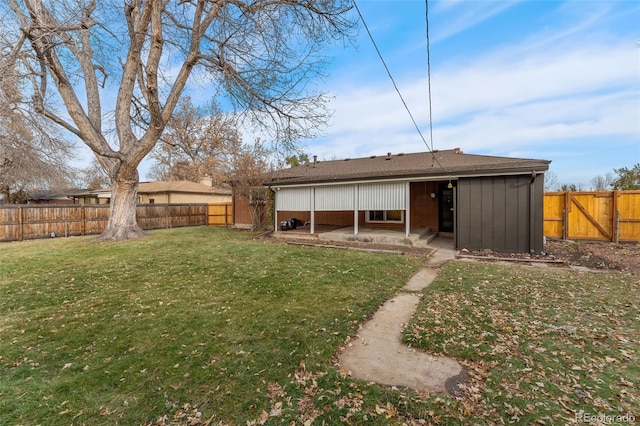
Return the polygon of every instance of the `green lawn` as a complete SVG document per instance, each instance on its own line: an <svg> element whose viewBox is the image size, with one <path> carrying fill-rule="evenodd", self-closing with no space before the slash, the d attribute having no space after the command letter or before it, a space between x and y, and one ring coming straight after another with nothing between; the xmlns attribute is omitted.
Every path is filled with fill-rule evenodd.
<svg viewBox="0 0 640 426"><path fill-rule="evenodd" d="M549 424L574 420L572 410L594 415L630 412L640 418L638 397L640 353L639 279L623 274L589 274L456 262L445 266L437 280L425 291L425 300L404 338L413 345L454 356L468 365L471 379L464 398L436 395L420 395L405 389L386 388L348 378L332 364L336 352L350 334L423 265L423 258L285 245L251 240L248 232L199 227L154 231L141 241L106 244L75 238L0 244L0 425L139 424L341 424L490 424L542 420Z"/></svg>
<svg viewBox="0 0 640 426"><path fill-rule="evenodd" d="M260 419L263 410L271 414L279 389L296 398L305 396L305 373L328 372L335 377L330 361L339 345L416 271L423 260L401 256L379 255L354 251L321 249L251 241L247 232L198 227L150 232L145 240L112 244L90 243L88 239L76 238L0 244L0 424L135 424L154 423L165 416L166 422L190 422L189 417L201 416L202 422L246 424L247 420ZM295 398L292 407L284 405L278 418L303 418ZM348 414L348 408L333 410L327 418Z"/></svg>
<svg viewBox="0 0 640 426"><path fill-rule="evenodd" d="M405 333L405 342L432 352L444 354L461 360L468 368L472 379L460 409L466 419L484 419L486 423L513 422L524 424L547 424L586 423L585 416L609 415L600 419L607 424L628 424L630 418L640 419L640 278L620 273L585 273L514 266L508 267L488 264L456 262L446 268L428 290L428 294ZM622 416L617 423L606 423L616 416Z"/></svg>

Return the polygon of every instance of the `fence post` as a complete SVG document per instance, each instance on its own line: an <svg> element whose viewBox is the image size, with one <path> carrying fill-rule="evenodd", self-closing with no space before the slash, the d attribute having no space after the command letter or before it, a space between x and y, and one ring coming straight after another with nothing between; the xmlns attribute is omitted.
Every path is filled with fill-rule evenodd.
<svg viewBox="0 0 640 426"><path fill-rule="evenodd" d="M571 209L571 193L566 190L564 199L563 230L563 240L570 238L569 233L569 216Z"/></svg>
<svg viewBox="0 0 640 426"><path fill-rule="evenodd" d="M618 243L619 233L619 215L620 213L617 206L618 196L618 192L615 190L611 192L612 198L611 208L612 226L611 241L617 243Z"/></svg>
<svg viewBox="0 0 640 426"><path fill-rule="evenodd" d="M24 232L23 225L24 227L23 210L23 206L19 206L19 241L23 241L24 237Z"/></svg>

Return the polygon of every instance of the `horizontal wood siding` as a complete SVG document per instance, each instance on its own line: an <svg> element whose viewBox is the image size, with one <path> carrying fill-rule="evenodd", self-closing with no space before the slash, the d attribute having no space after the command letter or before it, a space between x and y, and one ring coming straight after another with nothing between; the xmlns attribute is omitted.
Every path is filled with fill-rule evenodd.
<svg viewBox="0 0 640 426"><path fill-rule="evenodd" d="M95 235L104 231L108 221L110 210L110 205L9 205L0 207L0 241L12 241L55 237L89 235ZM207 225L207 204L179 204L175 205L155 204L147 205L138 205L136 213L139 226L145 229L153 229L183 226Z"/></svg>
<svg viewBox="0 0 640 426"><path fill-rule="evenodd" d="M549 192L544 195L544 235L555 238L595 240L616 242L623 241L640 241L640 191L604 191L600 192Z"/></svg>

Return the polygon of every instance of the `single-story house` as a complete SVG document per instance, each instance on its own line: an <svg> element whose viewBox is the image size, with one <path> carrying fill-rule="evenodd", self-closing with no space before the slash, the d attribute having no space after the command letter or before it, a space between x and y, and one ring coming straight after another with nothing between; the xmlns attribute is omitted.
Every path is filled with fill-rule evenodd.
<svg viewBox="0 0 640 426"><path fill-rule="evenodd" d="M210 179L203 179L200 183L185 181L168 181L140 182L138 189L138 204L200 204L231 203L231 189L213 186ZM78 200L79 204L109 204L111 196L111 189L102 189L73 194L73 198Z"/></svg>
<svg viewBox="0 0 640 426"><path fill-rule="evenodd" d="M360 227L375 228L395 228L409 236L413 229L426 228L438 233L452 236L456 248L473 250L490 249L503 252L543 252L543 189L544 175L551 161L542 160L467 154L457 149L405 154L393 154L341 160L320 161L314 156L313 162L275 172L265 185L274 192L274 225L277 230L279 222L294 217L310 224L310 233L314 233L316 225L341 225L352 228L356 236ZM242 212L236 211L236 218L242 217ZM239 203L235 203L235 210L243 206Z"/></svg>
<svg viewBox="0 0 640 426"><path fill-rule="evenodd" d="M29 204L48 204L61 205L74 204L75 202L69 193L69 191L63 191L43 190L41 191L37 191L33 193L27 198L26 203Z"/></svg>

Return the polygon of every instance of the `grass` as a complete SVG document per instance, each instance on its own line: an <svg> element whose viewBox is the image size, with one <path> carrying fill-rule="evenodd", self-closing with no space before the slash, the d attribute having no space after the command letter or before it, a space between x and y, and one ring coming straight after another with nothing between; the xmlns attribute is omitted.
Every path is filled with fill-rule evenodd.
<svg viewBox="0 0 640 426"><path fill-rule="evenodd" d="M455 262L446 268L428 290L428 294L405 333L405 342L417 347L456 358L466 364L471 377L460 415L448 413L450 420L477 419L478 423L565 424L584 419L586 415L622 416L619 423L629 422L630 417L640 418L640 309L640 281L638 277L620 273L602 274L572 272L565 270L544 270L528 267L508 267L486 264Z"/></svg>
<svg viewBox="0 0 640 426"><path fill-rule="evenodd" d="M392 389L348 378L333 364L333 356L349 336L422 265L424 259L251 241L249 233L200 227L153 231L144 240L112 244L90 243L84 237L0 244L0 424L49 425L90 424L217 425L292 424L429 424L572 423L581 409L586 415L630 413L640 418L638 397L640 340L639 284L637 277L620 273L596 274L461 262L447 264L429 288L414 320L405 330L405 341L429 351L454 356L466 365L470 378L463 397L418 394L406 389Z"/></svg>
<svg viewBox="0 0 640 426"><path fill-rule="evenodd" d="M296 372L304 378L307 370L327 370L337 347L420 266L420 260L400 256L378 255L353 251L318 249L250 241L248 233L201 227L150 232L145 240L112 244L90 243L84 238L45 240L0 245L0 424L141 424L202 421L244 423L272 410L269 392L290 387Z"/></svg>

